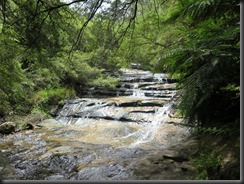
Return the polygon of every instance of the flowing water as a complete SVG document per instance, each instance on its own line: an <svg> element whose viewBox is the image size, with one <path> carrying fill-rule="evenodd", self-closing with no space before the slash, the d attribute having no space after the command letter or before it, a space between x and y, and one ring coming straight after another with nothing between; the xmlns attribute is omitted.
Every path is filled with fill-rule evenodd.
<svg viewBox="0 0 244 184"><path fill-rule="evenodd" d="M174 107L176 102L173 99L176 93L176 84L174 80L169 80L167 74L152 74L151 72L134 69L124 69L120 75L121 81L118 87L115 91L110 91L106 97L106 91L100 95L96 94L97 91L89 91L84 97L66 100L64 105L57 114L56 119L47 119L38 124L40 129L28 130L3 137L0 142L4 153L13 169L5 178L10 179L75 180L125 180L148 179L186 179L191 173L184 156L179 157L184 160L180 162L175 161L179 156L173 148L183 144L190 133L188 126L180 126L184 123L183 119L174 117Z"/></svg>

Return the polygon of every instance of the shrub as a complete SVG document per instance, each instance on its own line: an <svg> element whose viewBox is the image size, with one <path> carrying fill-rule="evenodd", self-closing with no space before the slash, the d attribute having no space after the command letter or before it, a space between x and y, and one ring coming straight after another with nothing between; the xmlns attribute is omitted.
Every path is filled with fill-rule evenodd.
<svg viewBox="0 0 244 184"><path fill-rule="evenodd" d="M75 91L71 89L63 88L58 88L54 89L50 88L51 89L43 89L39 91L33 96L33 100L35 108L40 109L40 111L48 112L53 106L58 104L59 103L64 99L71 98L75 96Z"/></svg>
<svg viewBox="0 0 244 184"><path fill-rule="evenodd" d="M214 179L218 179L219 175L220 167L220 157L213 155L212 153L205 150L201 152L199 158L196 158L193 162L197 169L197 174L195 179L202 180Z"/></svg>
<svg viewBox="0 0 244 184"><path fill-rule="evenodd" d="M120 79L119 78L115 78L110 76L100 76L99 78L91 82L91 85L99 87L111 89L115 89L117 84L118 83Z"/></svg>

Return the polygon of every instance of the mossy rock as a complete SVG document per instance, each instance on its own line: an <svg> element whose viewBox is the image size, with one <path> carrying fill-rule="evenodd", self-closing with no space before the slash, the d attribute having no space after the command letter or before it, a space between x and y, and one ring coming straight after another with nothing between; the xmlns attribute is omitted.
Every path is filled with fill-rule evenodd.
<svg viewBox="0 0 244 184"><path fill-rule="evenodd" d="M6 122L0 125L0 133L3 134L10 134L15 132L16 130L16 123L12 122Z"/></svg>

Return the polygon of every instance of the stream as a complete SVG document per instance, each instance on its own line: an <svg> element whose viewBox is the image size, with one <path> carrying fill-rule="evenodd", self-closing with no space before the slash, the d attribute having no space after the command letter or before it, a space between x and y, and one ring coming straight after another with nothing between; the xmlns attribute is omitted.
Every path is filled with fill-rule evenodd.
<svg viewBox="0 0 244 184"><path fill-rule="evenodd" d="M173 100L176 93L176 81L168 78L168 74L162 73L151 74L151 72L134 69L123 69L118 77L122 80L115 90L102 91L98 89L92 89L81 98L71 99L66 100L62 108L56 113L56 117L52 119L46 119L36 125L37 128L30 130L24 130L13 134L5 135L0 138L0 142L1 154L6 158L4 167L0 167L1 170L5 170L4 180L123 180L182 180L190 179L194 170L189 161L189 154L194 153L195 140L188 139L191 133L191 129L187 126L182 118L176 117L174 107L178 104Z"/></svg>

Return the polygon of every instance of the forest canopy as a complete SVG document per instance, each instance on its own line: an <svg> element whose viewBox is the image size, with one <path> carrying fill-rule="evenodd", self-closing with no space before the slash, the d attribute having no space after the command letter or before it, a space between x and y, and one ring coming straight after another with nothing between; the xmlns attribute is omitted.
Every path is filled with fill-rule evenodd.
<svg viewBox="0 0 244 184"><path fill-rule="evenodd" d="M0 7L0 91L0 116L2 117L14 114L26 114L36 111L49 111L52 106L58 104L64 99L81 95L82 91L89 90L90 87L100 85L106 88L113 88L119 80L106 75L106 71L116 71L120 68L127 67L132 63L140 63L142 68L156 72L166 71L178 80L179 98L180 98L179 107L186 118L192 123L198 123L202 125L213 123L220 123L228 127L239 126L240 118L240 2L236 0L116 0L109 1L105 0L72 0L68 1L60 0L0 0Z"/></svg>

